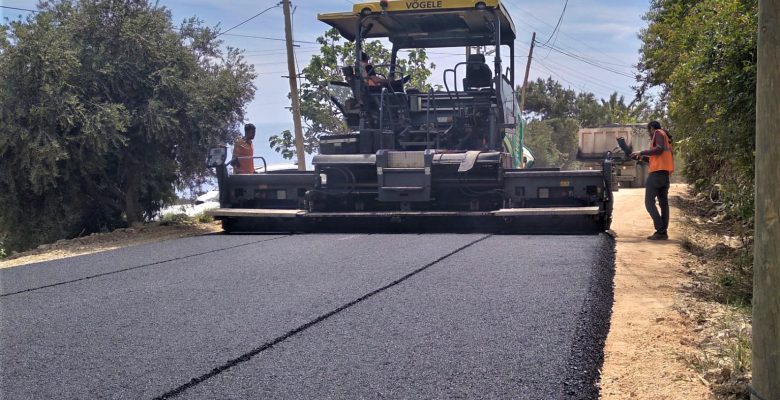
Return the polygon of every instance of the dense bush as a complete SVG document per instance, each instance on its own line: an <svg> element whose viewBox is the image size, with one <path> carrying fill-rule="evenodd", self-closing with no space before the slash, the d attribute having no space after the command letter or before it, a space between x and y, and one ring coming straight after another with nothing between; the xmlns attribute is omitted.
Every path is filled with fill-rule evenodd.
<svg viewBox="0 0 780 400"><path fill-rule="evenodd" d="M113 1L62 0L40 3L39 12L0 27L0 203L0 237L8 251L28 248L37 244L123 225L151 217L164 203L172 199L176 188L202 180L207 172L203 160L209 146L235 138L243 118L243 108L254 95L252 67L246 64L235 49L221 50L216 32L191 19L174 29L169 10L147 0Z"/></svg>
<svg viewBox="0 0 780 400"><path fill-rule="evenodd" d="M667 105L678 148L686 158L684 173L697 191L709 192L713 187L719 187L730 215L749 222L753 216L753 186L754 172L757 0L654 0L645 18L650 25L640 34L643 42L640 70L644 75L643 89L660 87L663 102Z"/></svg>

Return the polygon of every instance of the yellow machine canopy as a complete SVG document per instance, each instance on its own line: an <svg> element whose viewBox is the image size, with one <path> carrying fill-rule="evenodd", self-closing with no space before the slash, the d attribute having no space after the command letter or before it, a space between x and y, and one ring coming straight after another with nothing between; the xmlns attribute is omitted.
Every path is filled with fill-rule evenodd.
<svg viewBox="0 0 780 400"><path fill-rule="evenodd" d="M512 21L504 6L497 0L399 0L391 1L362 3L354 4L352 12L319 14L318 19L336 28L345 39L352 41L356 39L358 24L362 17L364 28L362 38L387 38L398 48L421 48L495 45L495 36L492 27L495 15L500 26L500 41L502 45L512 45L515 39L515 29Z"/></svg>

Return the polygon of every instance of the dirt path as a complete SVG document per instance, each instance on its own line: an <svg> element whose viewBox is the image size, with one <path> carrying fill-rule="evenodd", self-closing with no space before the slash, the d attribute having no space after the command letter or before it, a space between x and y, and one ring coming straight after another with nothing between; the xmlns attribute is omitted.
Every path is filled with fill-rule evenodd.
<svg viewBox="0 0 780 400"><path fill-rule="evenodd" d="M679 287L690 279L685 274L682 261L685 256L680 246L680 211L673 207L671 213L670 240L665 242L649 241L645 238L653 232L651 220L644 207L644 189L621 189L616 195L613 228L616 234L616 252L615 297L610 331L605 348L605 359L601 377L602 399L710 399L710 390L696 373L688 367L681 357L693 344L690 336L692 327L674 310L680 301ZM685 185L675 184L670 191L670 197L677 196L687 190Z"/></svg>

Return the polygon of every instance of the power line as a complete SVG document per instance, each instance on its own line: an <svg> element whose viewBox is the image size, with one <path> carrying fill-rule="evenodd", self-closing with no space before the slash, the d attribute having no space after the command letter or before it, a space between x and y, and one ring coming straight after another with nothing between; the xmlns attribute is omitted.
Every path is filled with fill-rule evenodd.
<svg viewBox="0 0 780 400"><path fill-rule="evenodd" d="M257 53L255 54L270 53L277 52L285 50L284 48L275 48L262 48L254 49L244 48L243 50L247 53ZM319 50L320 48L316 46L295 46L300 50Z"/></svg>
<svg viewBox="0 0 780 400"><path fill-rule="evenodd" d="M582 75L574 73L573 71L563 68L558 64L558 69L570 76L572 76L577 79L589 84L594 85L612 92L616 92L625 98L630 98L634 97L626 94L623 90L619 90L613 86L604 83L600 83L596 81ZM537 60L537 63L547 70L552 72L553 68L546 63L539 60ZM557 73L556 76L561 77ZM571 84L571 82L567 82Z"/></svg>
<svg viewBox="0 0 780 400"><path fill-rule="evenodd" d="M611 57L611 56L596 48L590 45L584 41L576 37L559 30L559 32L570 39L575 41L590 49L607 57ZM550 27L554 27L551 24L537 17L530 12L522 8L512 0L509 1L522 12L522 15L527 15L539 22ZM606 61L601 61L601 63L624 68L633 68L633 66L628 66L624 64L614 63ZM531 24L518 17L517 21L530 27L535 30L540 30L538 27ZM574 52L573 51L562 46L557 46L570 52Z"/></svg>
<svg viewBox="0 0 780 400"><path fill-rule="evenodd" d="M35 10L8 6L4 6L0 5L0 8L15 10L28 12L37 13L41 11Z"/></svg>
<svg viewBox="0 0 780 400"><path fill-rule="evenodd" d="M253 57L262 57L271 56L284 55L288 54L284 51L279 51L281 52L267 53L243 53L242 55L248 58ZM304 51L300 51L300 53L304 54L313 54L319 52L319 50L306 50Z"/></svg>
<svg viewBox="0 0 780 400"><path fill-rule="evenodd" d="M232 30L248 22L257 17L274 8L280 7L281 3L277 3L277 4L267 8L251 17L243 21L224 31L217 35L218 36L219 36L223 35Z"/></svg>
<svg viewBox="0 0 780 400"><path fill-rule="evenodd" d="M216 36L229 36L249 38L260 39L274 41L280 41L284 42L286 39L279 38L251 35L239 34L225 33L221 33ZM296 39L295 43L314 44L318 44L320 43L309 41L297 41ZM181 31L181 28L172 27L172 29L177 31ZM293 46L299 47L299 45L295 45Z"/></svg>
<svg viewBox="0 0 780 400"><path fill-rule="evenodd" d="M574 54L553 46L546 44L538 43L539 45L550 49L558 53L565 55L574 59L593 66L618 75L633 79L636 79L636 76L601 65L594 61L578 55Z"/></svg>
<svg viewBox="0 0 780 400"><path fill-rule="evenodd" d="M254 74L259 75L278 74L287 74L289 72L287 71L269 71L265 72L257 72ZM282 77L281 75L279 76Z"/></svg>
<svg viewBox="0 0 780 400"><path fill-rule="evenodd" d="M551 59L549 60L545 60L546 63L554 65L558 68L563 70L568 73L582 77L583 79L591 81L591 83L605 85L607 85L603 87L610 88L614 88L613 83L599 79L593 76L586 74L582 71L579 71L568 66L564 64L556 62Z"/></svg>
<svg viewBox="0 0 780 400"><path fill-rule="evenodd" d="M564 6L557 22L550 36L544 44L548 44L552 38L556 35L559 30L568 5L568 0L566 0Z"/></svg>
<svg viewBox="0 0 780 400"><path fill-rule="evenodd" d="M583 86L579 86L564 78L551 69L538 62L535 64L541 67L547 71L552 75L574 87L578 87L583 91L585 91L581 89L582 87Z"/></svg>
<svg viewBox="0 0 780 400"><path fill-rule="evenodd" d="M628 69L633 70L634 66L620 63L616 63L602 60L597 60L582 55L571 49L554 43L553 46L561 50L563 50L576 55L584 59L588 59L593 62L609 65L614 67ZM603 52L588 46L592 50L603 55L608 58L612 57ZM533 28L534 29L538 29L522 21L520 21Z"/></svg>
<svg viewBox="0 0 780 400"><path fill-rule="evenodd" d="M238 37L251 38L268 40L277 41L285 41L285 39L281 38L267 37L263 36L249 35L241 34L223 33L219 34L221 35ZM292 41L295 43L316 44L320 44L318 42L298 40Z"/></svg>
<svg viewBox="0 0 780 400"><path fill-rule="evenodd" d="M244 48L243 50L248 53L258 53L256 54L284 51L286 48L267 47L269 48L254 48L256 49ZM299 50L320 50L320 47L314 46L294 46Z"/></svg>

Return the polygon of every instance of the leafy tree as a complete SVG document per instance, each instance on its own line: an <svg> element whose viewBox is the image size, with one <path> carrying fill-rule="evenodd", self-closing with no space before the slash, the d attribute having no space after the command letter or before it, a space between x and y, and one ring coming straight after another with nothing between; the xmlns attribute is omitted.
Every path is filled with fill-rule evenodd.
<svg viewBox="0 0 780 400"><path fill-rule="evenodd" d="M582 92L578 94L575 90L565 88L550 76L547 80L541 79L529 83L527 94L526 109L531 112L536 123L529 124L525 136L526 144L537 157L537 167L561 167L567 169L575 169L580 165L576 160L578 141L577 133L580 127L597 127L609 124L626 124L651 120L656 114L647 100L633 101L627 104L624 97L615 92L607 99L598 100L593 93Z"/></svg>
<svg viewBox="0 0 780 400"><path fill-rule="evenodd" d="M555 118L574 118L582 127L596 127L608 124L626 124L649 119L655 114L646 98L639 101L635 100L627 103L625 98L616 92L612 93L608 99L597 99L593 93L585 92L578 93L572 89L566 89L557 81L550 77L545 80L540 78L534 82L530 82L527 92L526 109L532 112L539 118L543 120Z"/></svg>
<svg viewBox="0 0 780 400"><path fill-rule="evenodd" d="M254 96L253 71L236 49L220 50L216 31L203 27L199 19L188 19L177 29L173 27L169 10L146 0L62 1L40 3L38 14L0 26L0 166L0 235L6 236L4 245L15 250L44 242L137 222L151 215L174 196L176 188L202 181L208 173L202 160L209 146L236 138L243 115L243 106Z"/></svg>
<svg viewBox="0 0 780 400"><path fill-rule="evenodd" d="M653 114L647 101L625 103L625 97L619 96L616 92L611 94L608 100L601 99L603 119L602 124L628 124L635 123L639 121L644 121L648 122L653 119Z"/></svg>
<svg viewBox="0 0 780 400"><path fill-rule="evenodd" d="M316 40L321 45L320 54L313 56L309 63L302 71L304 78L300 85L299 95L304 128L304 147L306 152L310 154L318 150L319 138L323 135L331 133L348 133L339 111L330 100L328 86L331 81L344 81L340 67L354 65L355 44L343 39L334 27ZM426 82L436 65L429 63L425 49L413 49L399 52L398 62L399 70L411 76L410 85L426 91L429 87ZM285 158L292 159L295 153L294 135L288 130L269 138L270 146ZM389 65L391 53L377 40L363 42L363 51L369 55L373 65ZM381 67L376 69L379 73L383 72ZM395 75L395 79L401 78ZM405 54L406 58L401 57Z"/></svg>
<svg viewBox="0 0 780 400"><path fill-rule="evenodd" d="M597 99L593 93L579 93L576 98L574 107L578 110L578 119L583 127L598 127L604 125L607 119L602 100Z"/></svg>
<svg viewBox="0 0 780 400"><path fill-rule="evenodd" d="M550 77L546 80L540 79L529 83L526 95L526 102L525 106L527 110L537 114L540 119L544 120L554 118L565 118L574 117L577 115L575 102L577 95L574 90L564 88L559 82ZM520 89L516 92L520 93Z"/></svg>
<svg viewBox="0 0 780 400"><path fill-rule="evenodd" d="M675 133L675 139L686 160L684 172L696 189L706 191L716 185L722 185L724 199L735 216L751 219L753 211L753 192L754 160L757 0L654 0L645 18L649 26L640 34L643 42L639 67L644 76L643 90L652 87L661 88L663 103L668 109Z"/></svg>
<svg viewBox="0 0 780 400"><path fill-rule="evenodd" d="M554 132L553 128L549 122L542 120L533 120L527 124L524 139L524 145L531 149L535 159L534 167L561 167L567 161L565 156L558 148L553 139Z"/></svg>

